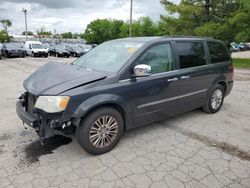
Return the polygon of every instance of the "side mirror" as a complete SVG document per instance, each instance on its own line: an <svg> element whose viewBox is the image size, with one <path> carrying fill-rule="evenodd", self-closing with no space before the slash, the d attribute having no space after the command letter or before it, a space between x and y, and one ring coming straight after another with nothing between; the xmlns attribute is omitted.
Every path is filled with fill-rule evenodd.
<svg viewBox="0 0 250 188"><path fill-rule="evenodd" d="M151 66L145 64L141 64L134 67L134 75L132 76L137 77L146 77L151 75L152 74L151 70Z"/></svg>

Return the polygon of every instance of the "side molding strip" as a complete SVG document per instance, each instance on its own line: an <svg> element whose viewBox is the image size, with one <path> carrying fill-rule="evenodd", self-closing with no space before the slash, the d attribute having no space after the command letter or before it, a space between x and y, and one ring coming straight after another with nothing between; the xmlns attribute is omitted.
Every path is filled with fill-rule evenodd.
<svg viewBox="0 0 250 188"><path fill-rule="evenodd" d="M174 97L172 97L156 101L140 105L137 107L138 109L143 108L150 106L155 105L162 103L163 103L175 100L186 97L194 95L208 91L206 90L208 89L204 89L202 90L201 90L193 92L178 96Z"/></svg>

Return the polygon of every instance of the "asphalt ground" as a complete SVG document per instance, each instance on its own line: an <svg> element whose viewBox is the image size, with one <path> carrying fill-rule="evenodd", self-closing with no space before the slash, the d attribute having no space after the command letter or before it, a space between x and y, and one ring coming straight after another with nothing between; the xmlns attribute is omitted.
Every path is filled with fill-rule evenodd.
<svg viewBox="0 0 250 188"><path fill-rule="evenodd" d="M46 141L43 148L38 141L36 133L30 128L25 129L22 123L15 113L15 104L19 96L24 90L22 86L23 80L39 67L50 61L66 63L72 62L74 58L13 58L0 60L0 95L1 101L0 112L1 116L0 123L0 187L35 187L143 187L172 187L176 188L187 187L214 187L250 187L250 70L236 69L234 87L231 94L225 100L221 111L213 115L205 113L198 109L167 120L145 126L125 133L116 147L109 153L99 156L93 156L82 150L73 137L56 136Z"/></svg>

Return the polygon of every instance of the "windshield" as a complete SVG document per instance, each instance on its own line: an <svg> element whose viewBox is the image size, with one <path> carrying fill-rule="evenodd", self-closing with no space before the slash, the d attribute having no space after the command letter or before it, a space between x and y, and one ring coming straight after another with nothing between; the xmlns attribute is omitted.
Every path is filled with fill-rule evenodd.
<svg viewBox="0 0 250 188"><path fill-rule="evenodd" d="M6 47L11 48L22 48L22 44L20 43L6 43Z"/></svg>
<svg viewBox="0 0 250 188"><path fill-rule="evenodd" d="M67 49L63 46L55 46L56 49L59 50L65 51Z"/></svg>
<svg viewBox="0 0 250 188"><path fill-rule="evenodd" d="M32 44L32 48L35 49L46 49L45 46L44 46L41 44Z"/></svg>
<svg viewBox="0 0 250 188"><path fill-rule="evenodd" d="M84 68L102 71L109 72L118 72L122 67L132 56L143 44L143 42L139 42L117 41L109 41L111 42L106 42L93 49L87 53L77 60L76 60L74 64Z"/></svg>

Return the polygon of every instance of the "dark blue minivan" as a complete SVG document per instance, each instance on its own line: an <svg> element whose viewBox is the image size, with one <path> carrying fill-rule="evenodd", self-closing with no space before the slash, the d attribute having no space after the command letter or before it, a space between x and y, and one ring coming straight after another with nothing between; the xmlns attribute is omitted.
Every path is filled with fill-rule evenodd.
<svg viewBox="0 0 250 188"><path fill-rule="evenodd" d="M219 111L223 103L224 98L232 91L233 83L234 69L229 51L222 42L211 38L189 37L145 37L141 38L131 38L121 39L105 42L88 52L71 64L49 63L41 67L24 81L24 87L26 91L19 99L16 106L16 110L18 115L24 123L34 128L38 134L40 138L47 138L59 131L65 134L74 133L79 144L88 152L92 154L100 154L110 151L118 142L123 132L127 130L167 118L182 113L199 108L209 113L215 113Z"/></svg>

